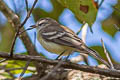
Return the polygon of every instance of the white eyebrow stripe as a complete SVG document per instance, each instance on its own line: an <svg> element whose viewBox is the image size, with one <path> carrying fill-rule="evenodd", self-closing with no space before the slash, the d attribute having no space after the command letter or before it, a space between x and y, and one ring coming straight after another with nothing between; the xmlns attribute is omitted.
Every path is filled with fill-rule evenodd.
<svg viewBox="0 0 120 80"><path fill-rule="evenodd" d="M50 32L42 33L42 34L47 36L48 35L53 35L57 33L55 30L54 32Z"/></svg>
<svg viewBox="0 0 120 80"><path fill-rule="evenodd" d="M59 37L61 37L67 32L62 32L64 33L59 33L47 39L53 40L51 39L55 39Z"/></svg>
<svg viewBox="0 0 120 80"><path fill-rule="evenodd" d="M42 24L40 23L46 22L46 20L42 20L37 24Z"/></svg>

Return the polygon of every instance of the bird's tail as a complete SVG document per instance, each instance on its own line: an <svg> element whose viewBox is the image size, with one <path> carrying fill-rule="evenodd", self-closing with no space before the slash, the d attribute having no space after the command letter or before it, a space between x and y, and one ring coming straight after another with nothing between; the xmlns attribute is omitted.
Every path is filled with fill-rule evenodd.
<svg viewBox="0 0 120 80"><path fill-rule="evenodd" d="M84 50L88 52L88 54L92 56L96 59L100 61L106 65L107 67L111 68L110 64L102 58L99 54L99 53L94 50L87 47L83 49L86 49Z"/></svg>

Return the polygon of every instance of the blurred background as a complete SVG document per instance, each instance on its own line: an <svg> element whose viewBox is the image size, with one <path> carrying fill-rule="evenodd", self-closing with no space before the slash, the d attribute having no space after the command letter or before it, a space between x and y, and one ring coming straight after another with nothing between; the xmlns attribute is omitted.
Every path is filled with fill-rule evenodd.
<svg viewBox="0 0 120 80"><path fill-rule="evenodd" d="M111 57L113 62L120 63L120 37L120 32L113 26L118 25L116 26L120 27L120 11L119 11L114 8L114 6L118 8L120 10L120 1L114 0L95 0L100 6L98 10L98 12L96 8L96 12L92 14L95 16L91 16L86 19L93 24L89 24L89 26L87 30L86 40L86 44L90 47L94 49L99 52L102 57L106 59L103 48L102 47L101 38L102 38L105 44L106 48L110 54ZM82 27L83 23L80 19L79 15L78 15L77 11L74 11L74 6L71 8L72 2L73 4L75 3L71 1L71 4L68 4L67 6L67 1L65 6L63 0L59 1L61 0L38 0L38 1L33 11L31 16L28 20L24 26L25 29L28 29L30 25L36 24L35 23L36 21L43 17L50 17L58 21L62 24L68 27L74 31L75 32L76 32ZM2 12L0 12L0 51L3 52L10 52L11 45L14 37L15 32L14 29L8 21ZM21 23L25 18L27 13L26 9L25 0L4 0L5 3L17 14L18 14L21 20ZM34 45L35 45L37 50L40 54L45 56L47 58L51 59L55 59L58 55L46 51L40 44L35 37L36 29L34 29L27 31L27 32ZM19 54L27 54L27 52L20 38L17 38L16 45L15 43L14 53ZM89 56L89 64L92 65L97 65L98 63L96 60ZM31 8L33 3L34 3L34 0L28 0L28 7ZM79 53L75 52L77 53L72 54L71 57L74 57L78 55ZM11 64L14 62L10 61L11 65L7 66L9 67L13 65ZM80 34L78 35L81 39L81 31ZM80 62L80 64L84 64L84 62ZM75 2L76 3L78 1L80 0L76 0ZM21 63L24 64L24 62ZM95 11L94 9L93 12ZM91 31L92 28L92 33Z"/></svg>

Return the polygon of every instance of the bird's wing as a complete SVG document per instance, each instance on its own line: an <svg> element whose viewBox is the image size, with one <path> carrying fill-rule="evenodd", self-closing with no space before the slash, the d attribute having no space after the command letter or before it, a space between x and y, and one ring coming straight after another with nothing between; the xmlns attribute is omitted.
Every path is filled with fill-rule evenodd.
<svg viewBox="0 0 120 80"><path fill-rule="evenodd" d="M105 64L109 67L111 66L97 53L97 52L87 47L79 37L73 32L72 33L70 29L65 30L66 28L63 28L63 26L61 27L56 27L55 29L55 26L51 26L47 27L49 29L45 29L50 31L43 31L43 33L41 35L43 38L44 39L48 41L53 42L57 44L58 44L71 47L73 48L77 48L80 52L87 53L88 53L92 56L98 60L99 60Z"/></svg>
<svg viewBox="0 0 120 80"><path fill-rule="evenodd" d="M58 44L71 47L75 48L82 45L83 44L84 44L82 40L71 30L70 29L63 26L58 25L61 27L56 27L52 25L53 26L46 27L49 29L45 29L50 31L43 31L41 34L43 38L44 39L51 42L56 42L54 43Z"/></svg>

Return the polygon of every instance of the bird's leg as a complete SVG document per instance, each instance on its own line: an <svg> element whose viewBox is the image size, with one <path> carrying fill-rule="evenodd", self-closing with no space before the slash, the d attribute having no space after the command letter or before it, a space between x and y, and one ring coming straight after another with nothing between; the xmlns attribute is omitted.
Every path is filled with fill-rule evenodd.
<svg viewBox="0 0 120 80"><path fill-rule="evenodd" d="M65 50L54 60L58 60L60 58L61 60L61 56L65 53L66 50Z"/></svg>
<svg viewBox="0 0 120 80"><path fill-rule="evenodd" d="M73 52L75 52L76 51L72 51L72 52L70 52L67 56L65 60L68 61L68 59ZM70 61L70 60L69 59L69 61Z"/></svg>
<svg viewBox="0 0 120 80"><path fill-rule="evenodd" d="M67 62L69 57L70 57L71 53L69 53L65 59Z"/></svg>

